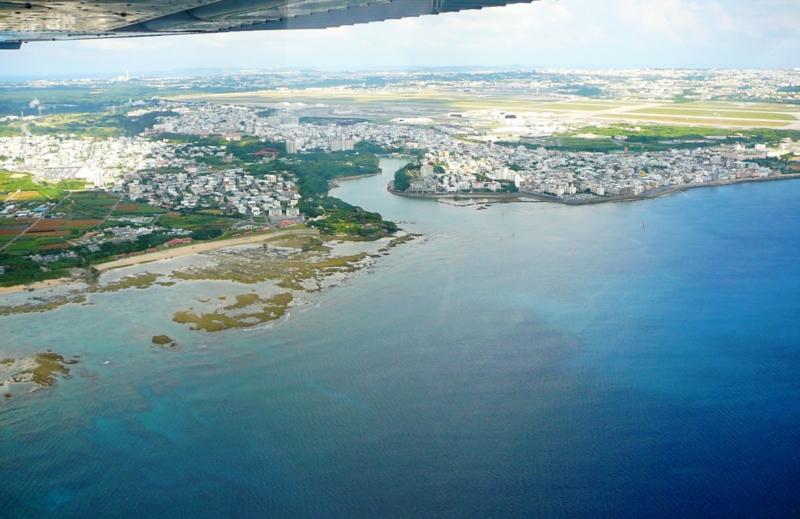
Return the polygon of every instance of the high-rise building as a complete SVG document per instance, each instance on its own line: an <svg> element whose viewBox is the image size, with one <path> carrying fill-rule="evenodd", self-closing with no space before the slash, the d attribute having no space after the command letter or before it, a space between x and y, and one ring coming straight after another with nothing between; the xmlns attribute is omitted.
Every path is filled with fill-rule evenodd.
<svg viewBox="0 0 800 519"><path fill-rule="evenodd" d="M345 151L345 139L341 137L335 137L330 140L329 147L332 152Z"/></svg>

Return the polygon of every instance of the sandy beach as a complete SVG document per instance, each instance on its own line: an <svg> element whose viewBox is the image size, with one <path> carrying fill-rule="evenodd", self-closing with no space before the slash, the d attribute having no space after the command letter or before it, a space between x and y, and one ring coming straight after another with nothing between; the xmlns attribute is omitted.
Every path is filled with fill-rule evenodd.
<svg viewBox="0 0 800 519"><path fill-rule="evenodd" d="M318 236L319 232L314 229L293 229L282 231L265 233L214 241L195 243L188 245L132 256L94 265L95 269L102 273L112 269L132 266L157 261L167 260L189 255L230 247L244 245L260 243L289 236ZM57 278L33 283L0 288L0 295L16 293L27 290L34 290L50 288L64 285L74 281L72 278Z"/></svg>
<svg viewBox="0 0 800 519"><path fill-rule="evenodd" d="M183 256L215 250L223 248L258 243L289 236L318 236L319 232L314 229L302 229L300 230L290 230L259 234L223 240L195 243L187 246L177 247L120 259L114 261L98 264L94 266L98 271L103 272L116 268L131 266L156 261L171 259Z"/></svg>
<svg viewBox="0 0 800 519"><path fill-rule="evenodd" d="M8 287L0 287L0 295L2 295L20 292L26 290L34 290L52 288L64 285L72 281L72 278L57 278L23 285L16 285Z"/></svg>

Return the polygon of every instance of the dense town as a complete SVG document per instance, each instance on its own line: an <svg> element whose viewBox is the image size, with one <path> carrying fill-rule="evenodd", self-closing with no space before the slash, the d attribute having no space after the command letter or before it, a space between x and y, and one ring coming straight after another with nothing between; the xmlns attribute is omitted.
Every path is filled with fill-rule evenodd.
<svg viewBox="0 0 800 519"><path fill-rule="evenodd" d="M533 149L522 146L478 146L460 142L445 149L432 149L425 154L408 189L411 193L429 193L434 194L501 190L504 183L512 183L518 191L552 195L566 199L639 195L663 187L726 181L765 178L779 173L754 161L800 152L800 144L787 139L774 150L760 144L749 148L739 144L704 148L634 153L569 152L548 150L543 148Z"/></svg>
<svg viewBox="0 0 800 519"><path fill-rule="evenodd" d="M777 173L756 160L800 153L800 144L785 138L776 146L732 144L651 152L628 151L617 153L556 150L469 138L460 126L357 122L345 124L301 123L298 115L290 110L260 110L256 108L212 103L162 101L155 107L178 115L162 118L142 135L134 137L86 138L55 136L0 137L0 169L30 172L42 180L55 181L65 178L79 178L96 187L110 189L126 198L172 209L218 208L243 215L275 218L299 216L299 194L291 175L278 173L257 178L240 167L225 167L226 154L223 147L172 143L154 136L176 134L203 136L220 135L233 142L246 136L284 144L286 156L311 151L352 151L356 143L368 141L383 148L421 154L420 168L406 191L432 194L502 190L508 184L521 191L564 197L605 197L638 195L667 186L767 177ZM274 160L282 152L265 146L262 161ZM223 165L210 168L201 158L218 157Z"/></svg>
<svg viewBox="0 0 800 519"><path fill-rule="evenodd" d="M744 105L739 100L779 103L800 102L800 73L796 70L748 71L617 70L599 71L546 70L535 72L459 72L431 75L411 72L355 74L344 78L345 87L271 91L269 97L241 103L199 96L184 98L143 97L101 107L101 118L60 117L49 112L65 108L31 99L19 114L0 115L0 170L11 179L30 174L34 182L54 186L75 181L83 188L111 195L106 217L90 221L103 228L73 236L64 243L93 253L114 244L139 242L178 245L209 234L186 228L180 220L165 226L157 215L117 214L117 204L138 204L177 214L201 212L239 218L236 228L253 229L303 221L303 196L291 164L313 154L345 155L339 167L347 170L348 158L364 153L399 152L410 159L405 183L392 185L394 193L421 196L479 195L498 192L538 196L568 203L603 201L651 195L678 188L776 177L800 170L800 143L796 105ZM224 91L295 84L291 76L257 75L197 79L134 80L127 75L114 81L90 80L80 85L100 89L133 83L150 92L211 87ZM4 193L0 215L8 224L67 217L57 196L28 201L22 187ZM638 133L662 124L680 129L696 124L689 135L643 140ZM42 266L75 259L74 249L30 253L29 258ZM230 143L256 143L243 160L230 151ZM313 102L312 94L324 99L347 95L348 105ZM312 76L300 88L326 82L326 75ZM446 104L438 94L449 91L460 104ZM419 96L420 103L395 102L408 95ZM23 86L57 88L59 81ZM117 125L97 131L98 120ZM474 90L484 93L484 98L469 97Z"/></svg>
<svg viewBox="0 0 800 519"><path fill-rule="evenodd" d="M206 165L187 165L179 173L133 173L125 175L111 191L121 193L126 199L146 202L157 207L167 207L174 210L205 208L218 208L231 212L256 217L267 216L271 218L292 217L299 216L298 204L300 196L293 180L272 174L259 178L246 174L242 168L229 168L220 172L212 171Z"/></svg>
<svg viewBox="0 0 800 519"><path fill-rule="evenodd" d="M0 169L33 173L38 179L48 182L56 182L66 179L83 179L95 186L103 187L111 184L125 173L130 171L161 167L170 159L170 149L166 143L141 137L87 138L79 138L67 135L26 135L0 138Z"/></svg>

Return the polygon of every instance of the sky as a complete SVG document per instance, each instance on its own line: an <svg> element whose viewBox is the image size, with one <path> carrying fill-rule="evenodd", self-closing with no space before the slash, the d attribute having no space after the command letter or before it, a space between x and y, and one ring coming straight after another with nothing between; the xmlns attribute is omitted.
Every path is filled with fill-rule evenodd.
<svg viewBox="0 0 800 519"><path fill-rule="evenodd" d="M800 0L543 0L536 3L314 31L276 31L88 41L29 43L20 51L0 51L0 77L54 77L123 74L127 69L133 75L189 69L268 69L277 68L364 69L471 66L550 68L800 68Z"/></svg>

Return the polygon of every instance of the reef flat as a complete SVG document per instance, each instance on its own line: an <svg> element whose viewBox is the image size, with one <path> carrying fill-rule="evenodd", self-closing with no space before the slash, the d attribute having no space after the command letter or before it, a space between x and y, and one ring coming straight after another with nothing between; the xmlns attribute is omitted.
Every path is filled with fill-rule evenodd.
<svg viewBox="0 0 800 519"><path fill-rule="evenodd" d="M215 332L235 328L249 328L277 320L284 316L294 298L291 293L283 293L264 299L256 294L243 294L235 296L236 302L222 307L216 311L204 313L197 313L191 310L179 311L174 314L173 320L178 323L191 325L191 329Z"/></svg>
<svg viewBox="0 0 800 519"><path fill-rule="evenodd" d="M85 280L81 286L63 286L51 293L17 294L16 303L0 306L0 316L53 310L69 304L92 304L92 296L96 294L110 294L121 291L166 288L179 284L213 281L226 283L213 286L213 292L193 295L195 304L180 301L170 311L174 322L188 325L192 330L215 332L236 328L250 328L278 320L285 315L290 307L307 303L298 295L314 293L340 284L357 272L372 266L392 248L416 239L419 235L407 234L371 241L322 238L305 235L285 235L268 243L243 245L207 252L182 262L175 260L158 265L138 266L139 271L115 271L102 273L95 279ZM152 344L165 349L175 348L176 342L167 335L152 335ZM251 285L244 294L240 285Z"/></svg>
<svg viewBox="0 0 800 519"><path fill-rule="evenodd" d="M77 357L66 359L60 354L51 351L47 351L24 357L16 358L5 358L0 360L0 391L5 399L13 397L19 388L29 392L53 387L58 377L68 377L70 373L69 366L78 363Z"/></svg>

